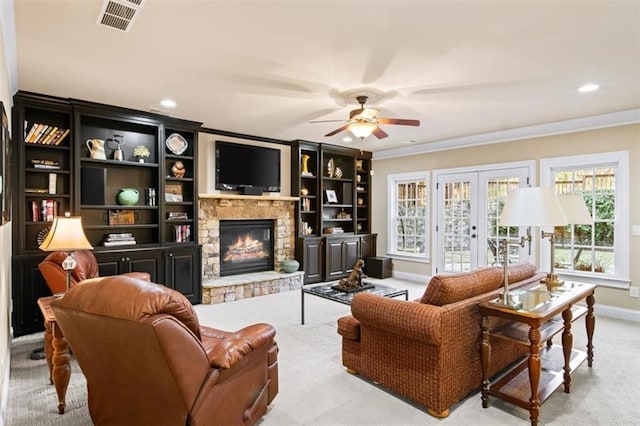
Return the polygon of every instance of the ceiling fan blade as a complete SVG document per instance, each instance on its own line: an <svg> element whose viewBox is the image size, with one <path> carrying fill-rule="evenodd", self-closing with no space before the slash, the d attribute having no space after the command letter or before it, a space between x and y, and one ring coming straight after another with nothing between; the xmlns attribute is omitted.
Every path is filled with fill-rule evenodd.
<svg viewBox="0 0 640 426"><path fill-rule="evenodd" d="M381 124L407 125L410 126L418 126L420 125L420 121L415 119L407 119L387 118L378 118L377 121Z"/></svg>
<svg viewBox="0 0 640 426"><path fill-rule="evenodd" d="M327 137L332 136L345 130L348 128L348 124L345 125L325 135L325 137Z"/></svg>
<svg viewBox="0 0 640 426"><path fill-rule="evenodd" d="M385 138L389 135L387 133L383 131L380 127L377 127L373 132L373 134L376 138L381 139Z"/></svg>
<svg viewBox="0 0 640 426"><path fill-rule="evenodd" d="M310 123L319 123L336 122L344 122L347 120L314 120L312 121L307 122Z"/></svg>

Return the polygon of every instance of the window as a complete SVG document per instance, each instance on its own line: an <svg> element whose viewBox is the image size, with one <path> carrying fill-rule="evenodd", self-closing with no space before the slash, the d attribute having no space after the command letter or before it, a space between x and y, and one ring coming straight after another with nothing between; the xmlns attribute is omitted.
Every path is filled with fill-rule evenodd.
<svg viewBox="0 0 640 426"><path fill-rule="evenodd" d="M395 257L426 261L428 256L428 249L429 245L427 240L428 220L427 196L428 180L428 172L410 173L388 175L388 192L389 196L388 215L388 254Z"/></svg>
<svg viewBox="0 0 640 426"><path fill-rule="evenodd" d="M628 287L629 282L628 203L628 152L615 152L602 154L566 157L541 160L541 169L545 185L555 187L556 193L577 193L582 195L592 218L591 223L555 228L556 237L554 243L555 271L566 278L580 280L598 279L597 283L617 287ZM549 265L549 258L543 260Z"/></svg>

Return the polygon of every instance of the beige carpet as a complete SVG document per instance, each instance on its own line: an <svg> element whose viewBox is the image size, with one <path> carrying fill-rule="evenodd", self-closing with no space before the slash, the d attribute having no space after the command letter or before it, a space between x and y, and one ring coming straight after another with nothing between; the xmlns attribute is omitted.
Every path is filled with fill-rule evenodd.
<svg viewBox="0 0 640 426"><path fill-rule="evenodd" d="M336 330L336 319L349 312L350 307L312 296L306 296L306 325L300 325L300 290L210 306L195 306L202 324L233 330L255 322L268 322L276 327L279 346L280 391L261 425L410 425L439 424L462 425L497 425L528 424L528 412L491 397L489 409L482 409L479 393L474 393L453 407L449 418L438 420L428 415L425 411L369 382L345 372L341 364L341 342ZM559 390L541 407L540 424L566 425L584 424L595 425L639 425L640 405L637 401L640 390L640 325L598 316L596 306L595 356L593 369L589 369L585 363L574 372L571 393L566 394ZM75 361L67 397L67 414L57 415L55 389L48 382L46 362L27 359L30 351L41 344L42 334L15 338L12 347L12 360L9 396L8 425L91 425L85 398L85 383ZM419 297L425 286L388 279L385 283L410 288L410 299ZM583 350L585 343L584 328L580 319L574 327L574 346Z"/></svg>

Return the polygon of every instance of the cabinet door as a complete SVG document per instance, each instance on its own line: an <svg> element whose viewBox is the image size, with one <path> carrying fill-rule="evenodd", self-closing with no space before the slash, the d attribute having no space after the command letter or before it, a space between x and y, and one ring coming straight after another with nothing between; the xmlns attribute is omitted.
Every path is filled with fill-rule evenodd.
<svg viewBox="0 0 640 426"><path fill-rule="evenodd" d="M365 259L365 261L367 257L375 257L377 249L376 248L377 234L365 234L361 236L360 254L360 258Z"/></svg>
<svg viewBox="0 0 640 426"><path fill-rule="evenodd" d="M167 252L166 259L166 285L171 288L185 295L190 302L196 304L201 302L201 274L200 270L201 258L201 246L186 247L171 249Z"/></svg>
<svg viewBox="0 0 640 426"><path fill-rule="evenodd" d="M51 292L38 269L38 264L43 260L44 256L39 257L27 258L17 260L14 258L12 265L12 275L13 279L12 288L12 299L13 303L12 322L13 332L15 337L33 333L44 330L43 318L36 301L41 297L50 296Z"/></svg>
<svg viewBox="0 0 640 426"><path fill-rule="evenodd" d="M152 282L157 283L164 284L163 257L163 250L146 250L142 251L131 251L114 253L114 252L95 253L98 262L99 276L108 276L131 272L146 272L150 274Z"/></svg>
<svg viewBox="0 0 640 426"><path fill-rule="evenodd" d="M343 248L343 272L347 273L351 272L353 266L359 258L360 250L360 240L357 236L356 238L345 239L342 244Z"/></svg>
<svg viewBox="0 0 640 426"><path fill-rule="evenodd" d="M325 245L326 248L325 253L325 269L326 273L325 276L327 280L337 279L345 275L344 270L343 239L327 238Z"/></svg>
<svg viewBox="0 0 640 426"><path fill-rule="evenodd" d="M323 254L322 249L323 241L319 238L315 238L311 239L305 239L303 243L304 250L303 269L305 272L305 283L313 283L322 281L322 266Z"/></svg>

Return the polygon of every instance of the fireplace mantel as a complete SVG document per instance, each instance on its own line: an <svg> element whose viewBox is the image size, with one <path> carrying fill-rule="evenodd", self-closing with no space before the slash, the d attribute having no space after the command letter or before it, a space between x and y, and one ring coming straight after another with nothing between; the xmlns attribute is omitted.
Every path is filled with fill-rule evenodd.
<svg viewBox="0 0 640 426"><path fill-rule="evenodd" d="M244 200L277 201L299 201L299 197L279 196L256 196L250 195L228 194L198 194L199 199L235 199Z"/></svg>

